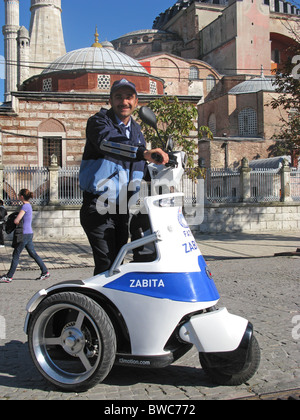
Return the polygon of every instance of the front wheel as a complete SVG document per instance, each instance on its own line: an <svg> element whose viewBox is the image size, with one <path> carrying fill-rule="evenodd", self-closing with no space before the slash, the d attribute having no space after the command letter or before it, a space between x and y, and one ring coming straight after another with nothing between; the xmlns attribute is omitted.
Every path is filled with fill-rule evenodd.
<svg viewBox="0 0 300 420"><path fill-rule="evenodd" d="M40 373L49 381L61 389L75 392L87 389L102 381L110 371L114 362L116 353L116 338L114 329L106 312L92 299L79 293L71 292L64 292L50 296L43 301L34 312L30 321L28 339L30 353L35 364Z"/></svg>
<svg viewBox="0 0 300 420"><path fill-rule="evenodd" d="M256 372L260 363L260 350L259 345L255 336L252 336L249 346L246 363L243 362L239 367L238 359L234 365L234 351L233 356L229 358L232 360L228 364L228 359L226 353L199 353L199 357L202 368L211 379L214 382L220 385L226 385L235 386L240 385L248 381Z"/></svg>

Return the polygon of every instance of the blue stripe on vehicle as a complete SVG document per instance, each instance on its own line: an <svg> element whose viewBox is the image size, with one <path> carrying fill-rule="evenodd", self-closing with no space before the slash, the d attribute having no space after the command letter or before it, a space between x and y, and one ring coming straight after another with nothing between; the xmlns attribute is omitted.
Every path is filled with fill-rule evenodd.
<svg viewBox="0 0 300 420"><path fill-rule="evenodd" d="M199 266L202 271L192 272L182 272L174 273L154 272L150 273L140 272L136 272L128 273L105 285L106 288L147 296L160 299L166 299L185 302L205 302L218 300L220 296L212 279L206 274L206 264L202 256L199 256Z"/></svg>

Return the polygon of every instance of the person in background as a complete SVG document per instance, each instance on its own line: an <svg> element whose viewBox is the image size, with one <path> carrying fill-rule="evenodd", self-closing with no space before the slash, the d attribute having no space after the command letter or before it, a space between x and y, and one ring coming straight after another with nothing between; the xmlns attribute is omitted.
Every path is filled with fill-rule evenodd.
<svg viewBox="0 0 300 420"><path fill-rule="evenodd" d="M4 206L3 200L0 200L0 248L3 248L4 246L4 239L3 232L4 228L5 218L7 214L7 212Z"/></svg>
<svg viewBox="0 0 300 420"><path fill-rule="evenodd" d="M32 209L31 205L29 201L33 197L33 193L26 189L22 189L19 194L19 198L23 204L14 222L18 226L22 220L23 226L23 234L19 236L18 240L14 242L14 250L11 265L7 275L0 277L0 283L11 283L19 262L19 258L21 253L25 248L30 256L37 263L41 270L41 275L35 280L43 280L50 277L50 275L46 266L42 260L36 252L34 248L33 241L32 218Z"/></svg>

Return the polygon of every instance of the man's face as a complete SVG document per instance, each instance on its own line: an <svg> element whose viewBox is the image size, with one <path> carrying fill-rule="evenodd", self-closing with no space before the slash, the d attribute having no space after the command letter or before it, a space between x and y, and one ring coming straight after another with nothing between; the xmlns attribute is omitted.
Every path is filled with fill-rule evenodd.
<svg viewBox="0 0 300 420"><path fill-rule="evenodd" d="M115 113L122 122L127 125L131 115L137 106L138 104L138 98L134 92L131 88L124 86L126 87L122 87L113 93L110 99L110 103Z"/></svg>

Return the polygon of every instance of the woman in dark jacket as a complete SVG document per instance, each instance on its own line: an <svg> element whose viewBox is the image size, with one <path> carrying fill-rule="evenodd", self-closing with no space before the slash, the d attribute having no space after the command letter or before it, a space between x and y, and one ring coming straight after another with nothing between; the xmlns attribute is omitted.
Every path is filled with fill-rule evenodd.
<svg viewBox="0 0 300 420"><path fill-rule="evenodd" d="M4 204L2 200L0 200L0 247L4 247L4 242L3 231L5 220L5 218L7 214L7 212L3 205Z"/></svg>

